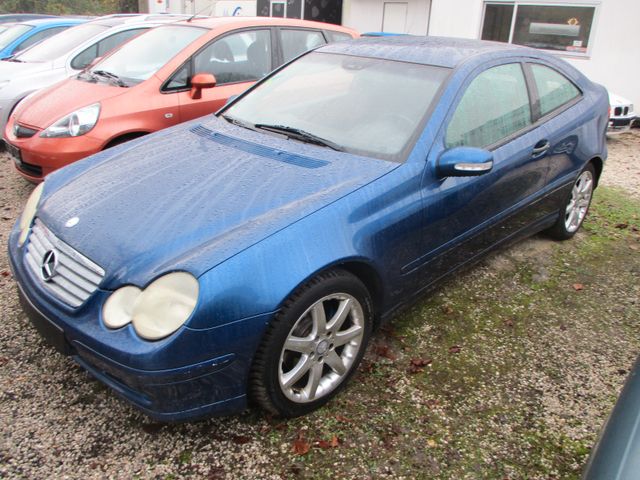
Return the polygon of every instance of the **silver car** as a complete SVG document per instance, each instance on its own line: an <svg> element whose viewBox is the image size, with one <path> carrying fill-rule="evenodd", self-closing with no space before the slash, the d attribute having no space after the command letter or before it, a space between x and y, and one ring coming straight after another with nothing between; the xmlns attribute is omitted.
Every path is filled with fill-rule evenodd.
<svg viewBox="0 0 640 480"><path fill-rule="evenodd" d="M97 19L69 29L34 46L8 60L0 61L0 138L2 138L6 124L11 113L19 102L35 91L47 87L78 73L93 62L96 58L104 55L144 30L161 24L186 19L187 15L112 15Z"/></svg>

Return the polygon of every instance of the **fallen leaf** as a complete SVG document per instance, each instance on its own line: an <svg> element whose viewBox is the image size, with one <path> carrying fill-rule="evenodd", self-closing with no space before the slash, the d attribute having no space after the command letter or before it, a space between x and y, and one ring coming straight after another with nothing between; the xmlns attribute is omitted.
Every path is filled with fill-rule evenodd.
<svg viewBox="0 0 640 480"><path fill-rule="evenodd" d="M3 270L0 274L3 277L9 277L11 275L9 271L5 270Z"/></svg>
<svg viewBox="0 0 640 480"><path fill-rule="evenodd" d="M455 354L460 353L461 349L461 347L457 345L454 345L449 348L449 353L451 354Z"/></svg>
<svg viewBox="0 0 640 480"><path fill-rule="evenodd" d="M428 399L426 403L428 407L428 408L432 409L436 408L439 404L440 403L438 400L434 399Z"/></svg>
<svg viewBox="0 0 640 480"><path fill-rule="evenodd" d="M336 420L343 423L352 423L352 420L342 415L336 415Z"/></svg>
<svg viewBox="0 0 640 480"><path fill-rule="evenodd" d="M444 305L441 307L444 314L450 315L454 313L454 312L453 308L449 305Z"/></svg>
<svg viewBox="0 0 640 480"><path fill-rule="evenodd" d="M434 448L436 446L436 442L432 439L428 439L427 442L427 446L431 448Z"/></svg>
<svg viewBox="0 0 640 480"><path fill-rule="evenodd" d="M338 437L334 435L331 439L330 441L322 440L321 440L317 442L318 447L322 448L323 449L335 448L339 446L339 441Z"/></svg>
<svg viewBox="0 0 640 480"><path fill-rule="evenodd" d="M231 437L231 441L236 444L241 445L251 442L251 438L247 436L239 435L234 435L232 436Z"/></svg>
<svg viewBox="0 0 640 480"><path fill-rule="evenodd" d="M584 289L584 285L580 283L575 283L574 285L573 283L573 287L576 291L580 291Z"/></svg>
<svg viewBox="0 0 640 480"><path fill-rule="evenodd" d="M626 223L619 223L614 226L614 227L618 229L624 229L628 228L628 224Z"/></svg>
<svg viewBox="0 0 640 480"><path fill-rule="evenodd" d="M309 452L310 448L310 444L305 440L302 432L299 432L297 437L293 443L293 452L298 455L305 455Z"/></svg>
<svg viewBox="0 0 640 480"><path fill-rule="evenodd" d="M514 322L513 319L506 319L504 322L505 325L509 327L513 327L514 326Z"/></svg>
<svg viewBox="0 0 640 480"><path fill-rule="evenodd" d="M375 352L378 356L386 358L393 361L397 358L395 356L388 345L382 344L378 344L375 349Z"/></svg>
<svg viewBox="0 0 640 480"><path fill-rule="evenodd" d="M432 363L432 359L414 358L410 360L410 364L408 370L408 372L413 374L421 372L424 370L424 367Z"/></svg>

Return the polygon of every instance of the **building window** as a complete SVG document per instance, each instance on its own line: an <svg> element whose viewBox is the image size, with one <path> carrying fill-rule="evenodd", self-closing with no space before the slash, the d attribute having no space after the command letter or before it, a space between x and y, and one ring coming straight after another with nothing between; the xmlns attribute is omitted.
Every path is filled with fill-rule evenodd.
<svg viewBox="0 0 640 480"><path fill-rule="evenodd" d="M590 43L596 8L595 6L578 6L569 4L545 5L534 4L530 2L493 3L487 2L485 6L484 17L481 39L506 42L548 50L566 52L581 55L587 54Z"/></svg>

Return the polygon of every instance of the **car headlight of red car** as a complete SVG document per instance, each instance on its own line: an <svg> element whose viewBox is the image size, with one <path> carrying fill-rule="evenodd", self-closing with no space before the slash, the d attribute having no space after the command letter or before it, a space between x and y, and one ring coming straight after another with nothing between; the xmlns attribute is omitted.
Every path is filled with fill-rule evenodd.
<svg viewBox="0 0 640 480"><path fill-rule="evenodd" d="M43 131L40 136L46 138L73 137L79 136L85 134L94 127L98 120L100 112L100 104L96 103L75 111L68 115L60 119Z"/></svg>
<svg viewBox="0 0 640 480"><path fill-rule="evenodd" d="M144 289L129 285L116 290L105 302L102 313L103 320L107 327L114 329L120 328L131 322L138 336L148 340L158 340L171 334L186 322L193 312L197 302L199 291L198 280L191 274L184 272L173 272L158 278Z"/></svg>

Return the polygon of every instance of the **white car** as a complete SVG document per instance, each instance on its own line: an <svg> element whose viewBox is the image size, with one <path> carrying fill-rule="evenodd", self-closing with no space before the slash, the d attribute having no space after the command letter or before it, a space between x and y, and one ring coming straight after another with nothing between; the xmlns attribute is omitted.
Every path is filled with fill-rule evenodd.
<svg viewBox="0 0 640 480"><path fill-rule="evenodd" d="M620 132L628 131L633 123L637 118L632 102L616 94L609 92L610 112L610 117L608 127L608 133L622 133Z"/></svg>
<svg viewBox="0 0 640 480"><path fill-rule="evenodd" d="M2 138L9 116L19 102L34 92L77 74L99 57L118 47L129 39L147 29L171 21L184 20L189 15L158 15L113 15L102 17L68 29L33 46L10 59L0 61L0 139Z"/></svg>

